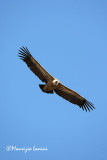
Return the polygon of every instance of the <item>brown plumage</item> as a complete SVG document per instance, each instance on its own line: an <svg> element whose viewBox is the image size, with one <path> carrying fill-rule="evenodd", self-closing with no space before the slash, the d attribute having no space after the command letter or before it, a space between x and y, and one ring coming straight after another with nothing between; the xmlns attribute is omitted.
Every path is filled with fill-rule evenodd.
<svg viewBox="0 0 107 160"><path fill-rule="evenodd" d="M74 91L61 84L61 82L55 78L50 75L40 64L36 61L30 53L27 47L21 47L19 51L18 55L27 65L36 76L38 76L38 77L41 81L46 83L45 85L41 84L39 86L43 92L52 94L55 90L55 93L62 97L63 98L74 104L78 105L81 108L86 111L88 110L88 111L95 109L94 105L90 102L88 101L84 98Z"/></svg>

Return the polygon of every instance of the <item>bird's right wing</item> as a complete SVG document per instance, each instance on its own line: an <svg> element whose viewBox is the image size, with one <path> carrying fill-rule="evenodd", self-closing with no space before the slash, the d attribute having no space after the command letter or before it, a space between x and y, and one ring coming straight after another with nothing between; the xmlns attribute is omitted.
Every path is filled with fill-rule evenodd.
<svg viewBox="0 0 107 160"><path fill-rule="evenodd" d="M53 80L54 78L40 65L33 57L29 51L27 47L21 47L19 51L18 55L27 65L36 76L38 76L38 77L41 81L46 83L50 80Z"/></svg>

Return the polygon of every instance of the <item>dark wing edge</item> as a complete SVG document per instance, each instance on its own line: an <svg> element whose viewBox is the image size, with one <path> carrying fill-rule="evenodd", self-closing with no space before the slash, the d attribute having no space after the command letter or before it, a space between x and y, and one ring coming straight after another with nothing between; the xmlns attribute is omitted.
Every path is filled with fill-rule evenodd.
<svg viewBox="0 0 107 160"><path fill-rule="evenodd" d="M22 59L27 65L36 76L38 76L39 79L43 82L47 83L49 79L53 79L53 77L39 64L33 57L29 51L27 47L22 46L22 48L21 46L19 51L18 49L19 53L18 51L18 57L19 55L20 59Z"/></svg>
<svg viewBox="0 0 107 160"><path fill-rule="evenodd" d="M76 92L72 90L61 84L57 87L58 88L54 90L56 93L57 94L68 101L79 106L79 107L83 109L83 112L85 109L86 112L95 109L94 105L90 102L86 100L86 99L81 96Z"/></svg>
<svg viewBox="0 0 107 160"><path fill-rule="evenodd" d="M90 109L91 110L95 109L94 104L85 99L85 103L84 104L79 106L79 107L83 109L84 112L84 108L87 113L87 109L90 113Z"/></svg>

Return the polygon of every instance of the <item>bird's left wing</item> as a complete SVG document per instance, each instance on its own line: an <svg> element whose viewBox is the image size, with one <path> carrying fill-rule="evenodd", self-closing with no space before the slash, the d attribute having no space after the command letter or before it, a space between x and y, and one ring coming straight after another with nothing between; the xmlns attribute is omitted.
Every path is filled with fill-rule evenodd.
<svg viewBox="0 0 107 160"><path fill-rule="evenodd" d="M81 96L76 92L68 88L60 83L55 90L56 94L57 94L70 102L77 105L84 110L85 109L87 113L87 110L90 111L90 109L93 110L95 108L93 104L92 103L88 101L84 98Z"/></svg>

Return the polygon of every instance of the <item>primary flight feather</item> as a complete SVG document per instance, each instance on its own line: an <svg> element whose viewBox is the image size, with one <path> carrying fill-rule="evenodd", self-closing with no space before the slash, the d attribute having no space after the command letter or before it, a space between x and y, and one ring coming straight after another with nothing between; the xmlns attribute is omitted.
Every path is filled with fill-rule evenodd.
<svg viewBox="0 0 107 160"><path fill-rule="evenodd" d="M55 92L58 95L72 103L77 105L81 108L87 112L87 109L89 112L91 108L91 110L95 109L94 105L81 96L76 92L68 88L62 84L61 83L59 80L53 77L38 63L33 57L29 51L27 47L21 47L18 53L18 55L27 65L36 76L43 82L45 82L45 84L39 84L39 86L43 92L52 94L53 93Z"/></svg>

